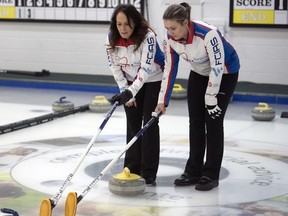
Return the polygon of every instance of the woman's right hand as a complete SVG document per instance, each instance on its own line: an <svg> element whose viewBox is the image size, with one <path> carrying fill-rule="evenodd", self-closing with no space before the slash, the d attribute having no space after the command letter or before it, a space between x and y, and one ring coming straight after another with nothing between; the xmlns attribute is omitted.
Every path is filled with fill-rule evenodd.
<svg viewBox="0 0 288 216"><path fill-rule="evenodd" d="M157 104L155 111L156 110L160 110L162 114L165 114L166 110L166 108L164 104L165 103L161 103Z"/></svg>

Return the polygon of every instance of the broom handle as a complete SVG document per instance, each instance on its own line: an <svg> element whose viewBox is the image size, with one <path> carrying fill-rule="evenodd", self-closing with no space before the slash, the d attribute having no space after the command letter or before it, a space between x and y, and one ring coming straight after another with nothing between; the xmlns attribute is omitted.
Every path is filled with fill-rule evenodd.
<svg viewBox="0 0 288 216"><path fill-rule="evenodd" d="M143 127L130 141L114 159L103 169L99 176L92 181L86 188L82 193L81 195L77 197L77 205L84 197L93 187L106 173L109 169L110 170L120 157L134 144L137 140L152 124L157 118L159 118L161 111L157 111L152 113L152 117Z"/></svg>
<svg viewBox="0 0 288 216"><path fill-rule="evenodd" d="M59 111L40 116L12 123L1 126L0 127L0 135L6 133L12 132L18 130L44 123L51 121L55 119L63 117L80 112L84 112L88 110L89 110L89 104L85 104L87 105L84 105L72 108L66 109Z"/></svg>
<svg viewBox="0 0 288 216"><path fill-rule="evenodd" d="M92 147L99 135L110 118L115 110L118 104L118 102L115 102L107 114L105 118L99 127L96 134L93 137L90 141L88 145L74 168L70 174L69 172L69 174L57 193L50 199L53 207L55 207L56 206L64 191L80 166Z"/></svg>

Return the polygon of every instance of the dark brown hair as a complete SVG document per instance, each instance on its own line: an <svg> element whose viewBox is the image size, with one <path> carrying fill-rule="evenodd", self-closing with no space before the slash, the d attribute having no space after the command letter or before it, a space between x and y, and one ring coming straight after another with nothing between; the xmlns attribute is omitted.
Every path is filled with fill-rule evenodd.
<svg viewBox="0 0 288 216"><path fill-rule="evenodd" d="M144 40L149 28L150 28L147 22L143 16L141 14L133 5L129 4L119 4L115 9L113 13L111 18L110 29L110 38L109 36L110 47L113 51L115 48L115 46L117 42L121 37L117 28L117 25L116 18L119 12L121 12L125 14L128 20L128 24L132 29L132 22L134 25L134 29L132 34L129 39L133 41L136 45L135 50L136 51Z"/></svg>
<svg viewBox="0 0 288 216"><path fill-rule="evenodd" d="M177 4L173 4L168 7L165 11L162 18L165 20L174 20L182 24L184 20L188 19L189 21L190 19L191 7L188 3L184 2L183 3Z"/></svg>

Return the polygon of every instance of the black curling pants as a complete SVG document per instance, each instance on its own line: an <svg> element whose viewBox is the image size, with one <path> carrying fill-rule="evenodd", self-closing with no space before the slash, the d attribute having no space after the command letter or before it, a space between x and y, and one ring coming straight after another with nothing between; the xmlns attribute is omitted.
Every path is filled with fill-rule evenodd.
<svg viewBox="0 0 288 216"><path fill-rule="evenodd" d="M238 73L234 74L223 74L219 92L217 96L218 105L222 110L221 116L213 120L209 115L205 107L205 94L209 77L199 75L195 72L191 71L188 82L187 95L188 99L189 121L189 129L190 149L189 158L186 165L185 172L192 176L197 177L205 176L217 180L219 179L220 172L224 149L224 133L223 124L225 113L229 104L237 83L238 77ZM206 159L204 157L206 151Z"/></svg>
<svg viewBox="0 0 288 216"><path fill-rule="evenodd" d="M125 155L124 163L124 167L128 167L132 173L138 174L145 178L151 177L156 178L157 173L159 164L160 145L159 124L158 118L154 122L144 133L128 150ZM146 124L151 118L152 113L155 109L157 105L158 99L158 95L160 90L161 82L155 82L145 83L136 96L137 107L129 107L125 106L125 110L127 119L127 143L141 130L142 126Z"/></svg>

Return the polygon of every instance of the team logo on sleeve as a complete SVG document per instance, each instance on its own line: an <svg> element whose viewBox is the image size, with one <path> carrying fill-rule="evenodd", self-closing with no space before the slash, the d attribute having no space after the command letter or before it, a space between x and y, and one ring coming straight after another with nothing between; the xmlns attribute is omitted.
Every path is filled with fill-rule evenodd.
<svg viewBox="0 0 288 216"><path fill-rule="evenodd" d="M221 60L222 54L219 48L219 43L216 37L215 37L211 39L210 42L212 46L214 55L215 63L215 65L221 65L220 58Z"/></svg>
<svg viewBox="0 0 288 216"><path fill-rule="evenodd" d="M147 39L148 45L148 50L146 62L147 64L151 65L152 62L154 57L154 53L155 41L153 37L151 37Z"/></svg>
<svg viewBox="0 0 288 216"><path fill-rule="evenodd" d="M219 77L217 76L222 73L223 68L222 67L218 68L220 67L216 68L212 68L213 74L214 72L215 77Z"/></svg>

